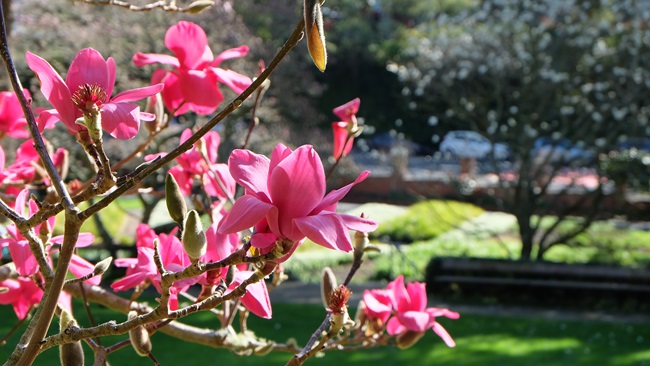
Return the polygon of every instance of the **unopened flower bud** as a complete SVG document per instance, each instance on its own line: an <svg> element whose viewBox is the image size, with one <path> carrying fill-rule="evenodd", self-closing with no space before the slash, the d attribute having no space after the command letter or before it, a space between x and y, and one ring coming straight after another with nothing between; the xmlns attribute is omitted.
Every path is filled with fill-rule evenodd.
<svg viewBox="0 0 650 366"><path fill-rule="evenodd" d="M397 347L401 349L405 349L409 348L415 344L425 333L423 332L418 332L410 330L406 330L406 331L398 335L396 339L397 341Z"/></svg>
<svg viewBox="0 0 650 366"><path fill-rule="evenodd" d="M146 106L144 111L147 113L153 114L155 117L153 121L148 121L144 122L145 128L151 133L155 132L165 125L169 117L165 112L162 96L159 93L155 95L147 98Z"/></svg>
<svg viewBox="0 0 650 366"><path fill-rule="evenodd" d="M329 308L331 304L331 299L334 289L337 288L337 283L336 278L333 272L329 267L325 267L322 271L321 278L321 297L325 308Z"/></svg>
<svg viewBox="0 0 650 366"><path fill-rule="evenodd" d="M182 193L179 186L172 174L167 174L165 185L166 201L168 211L171 217L174 221L180 225L182 225L188 210Z"/></svg>
<svg viewBox="0 0 650 366"><path fill-rule="evenodd" d="M96 264L94 268L93 273L95 275L100 275L106 272L110 266L112 262L113 259L110 255L109 257L104 259Z"/></svg>
<svg viewBox="0 0 650 366"><path fill-rule="evenodd" d="M273 349L275 345L275 343L273 342L269 342L265 344L258 347L254 349L254 354L258 356L264 356L270 353Z"/></svg>
<svg viewBox="0 0 650 366"><path fill-rule="evenodd" d="M356 231L354 235L354 245L355 251L359 252L363 252L365 247L369 244L368 233L360 232L361 231ZM364 218L364 215L362 213L361 218Z"/></svg>
<svg viewBox="0 0 650 366"><path fill-rule="evenodd" d="M80 340L75 342L62 344L59 346L60 362L62 366L69 366L84 365L84 355L82 346ZM63 333L69 328L78 326L76 321L72 315L66 311L62 309L60 319L60 332Z"/></svg>
<svg viewBox="0 0 650 366"><path fill-rule="evenodd" d="M151 352L152 348L152 343L151 343L148 331L141 325L140 325L129 331L129 338L131 342L132 346L138 355L143 356L147 356ZM137 318L138 316L137 312L131 310L128 315L128 319L131 320Z"/></svg>
<svg viewBox="0 0 650 366"><path fill-rule="evenodd" d="M207 241L199 215L195 210L191 210L187 215L183 226L182 241L185 251L193 262L195 262L206 253Z"/></svg>
<svg viewBox="0 0 650 366"><path fill-rule="evenodd" d="M225 279L225 282L226 286L230 286L233 282L235 278L236 271L236 267L234 266L229 266L227 272Z"/></svg>
<svg viewBox="0 0 650 366"><path fill-rule="evenodd" d="M198 13L214 5L215 3L214 1L210 0L198 0L193 2L184 10L189 13L194 14Z"/></svg>

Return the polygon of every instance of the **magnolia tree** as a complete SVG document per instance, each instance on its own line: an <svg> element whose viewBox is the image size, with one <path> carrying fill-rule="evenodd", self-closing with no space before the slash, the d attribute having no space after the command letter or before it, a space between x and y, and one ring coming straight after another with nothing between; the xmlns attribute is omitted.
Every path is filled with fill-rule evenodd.
<svg viewBox="0 0 650 366"><path fill-rule="evenodd" d="M374 249L366 237L378 224L369 218L337 213L336 204L370 172L363 172L351 184L325 194L327 175L320 157L310 144L293 149L281 144L267 157L243 148L232 151L226 164L216 162L220 136L213 128L250 98L257 104L269 85L268 78L283 58L304 36L315 64L322 71L326 66L326 51L319 1L305 1L304 16L279 52L257 76L247 76L221 66L225 60L247 56L248 46L241 46L213 54L203 28L186 20L170 26L164 38L168 54L136 53L132 59L135 66L156 65L149 86L123 91L114 90L118 64L91 47L80 49L67 70L56 70L47 60L31 52L14 58L9 51L3 16L0 49L14 90L0 93L0 136L4 139L26 139L17 150L12 165L5 161L5 152L0 148L0 212L7 222L1 240L4 264L0 268L0 304L12 305L19 323L29 321L6 365L30 365L42 351L58 346L62 365L83 365L84 347L92 350L95 365L104 364L111 353L130 344L138 355L147 356L157 365L150 334L160 331L184 341L227 349L242 355L263 355L271 351L289 352L288 364L300 364L318 352L395 345L403 349L414 344L431 328L450 347L455 343L435 318L442 316L454 319L459 315L446 309L428 308L424 283L405 283L401 275L384 289L365 291L353 321L348 314L349 282L361 264L364 252ZM353 267L340 286L330 269L323 270L322 294L325 308L323 323L300 348L295 342L260 338L245 324L249 313L266 319L273 316L268 293L284 281L283 264L306 239L329 249L353 253ZM169 215L176 227L168 233L157 233L145 223L137 226L135 258L104 258L93 264L84 258L84 249L93 247L94 235L80 231L82 224L122 196L135 193L164 194ZM49 143L43 138L60 122L87 155L95 176L86 182L67 180L68 152ZM356 99L333 110L341 121L333 124L334 148L330 173L350 150L354 138L361 130L356 118L360 101ZM178 115L209 116L200 127L183 131L176 149L146 155L142 154ZM75 318L71 302L97 303L116 311L114 320L101 324L84 324ZM24 62L39 77L40 90L52 109L32 109L30 93L21 86L15 64ZM116 1L104 2L131 10L156 10L197 12L215 3L201 0L183 5L161 1L139 6ZM104 142L115 138L124 144L140 133L148 137L121 161L111 161ZM211 312L220 323L219 329L200 328L183 323L184 317L197 312ZM144 186L145 177L170 166L163 188ZM101 279L110 266L126 268L126 275L110 283ZM140 158L142 165L118 176L114 167ZM153 306L139 297L150 285L160 294ZM239 95L224 106L223 86ZM55 217L63 221L63 235L54 235ZM109 345L101 337L123 335L123 340ZM60 318L58 331L51 327L55 315ZM136 102L147 99L144 111ZM231 326L238 316L240 327ZM237 186L243 187L243 194L237 194Z"/></svg>

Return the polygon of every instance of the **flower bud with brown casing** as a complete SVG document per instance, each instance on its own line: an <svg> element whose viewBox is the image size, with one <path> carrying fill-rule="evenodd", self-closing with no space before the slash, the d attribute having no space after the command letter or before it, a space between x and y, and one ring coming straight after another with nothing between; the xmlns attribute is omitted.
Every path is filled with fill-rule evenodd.
<svg viewBox="0 0 650 366"><path fill-rule="evenodd" d="M143 357L149 355L152 349L152 343L151 343L148 331L142 326L140 325L129 331L129 338L133 347L137 354ZM137 312L131 310L128 315L128 319L131 320L137 318L138 316Z"/></svg>
<svg viewBox="0 0 650 366"><path fill-rule="evenodd" d="M199 215L197 211L191 210L187 215L183 226L182 241L185 251L193 262L197 262L199 258L206 253L207 241Z"/></svg>
<svg viewBox="0 0 650 366"><path fill-rule="evenodd" d="M401 349L405 349L409 348L419 341L425 333L423 332L419 332L410 330L406 330L405 332L399 334L396 339L397 341L397 347Z"/></svg>
<svg viewBox="0 0 650 366"><path fill-rule="evenodd" d="M80 340L75 342L62 344L59 346L60 362L62 366L75 366L84 364L84 355L82 346ZM62 310L60 320L60 332L63 333L69 328L78 326L76 321L71 314L64 310Z"/></svg>
<svg viewBox="0 0 650 366"><path fill-rule="evenodd" d="M321 278L321 297L325 308L329 308L331 305L331 298L334 291L337 287L337 281L335 276L333 272L329 267L325 267L322 271Z"/></svg>
<svg viewBox="0 0 650 366"><path fill-rule="evenodd" d="M166 201L167 208L171 218L177 223L182 226L188 211L186 203L182 193L178 184L172 174L167 174L166 179L165 185Z"/></svg>

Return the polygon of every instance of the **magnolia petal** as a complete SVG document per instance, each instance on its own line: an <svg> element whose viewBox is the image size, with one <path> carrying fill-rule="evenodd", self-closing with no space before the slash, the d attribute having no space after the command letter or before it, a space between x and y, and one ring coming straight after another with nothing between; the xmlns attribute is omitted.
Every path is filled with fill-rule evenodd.
<svg viewBox="0 0 650 366"><path fill-rule="evenodd" d="M76 108L72 102L70 90L59 74L53 68L49 63L37 55L27 52L26 57L27 63L30 69L36 73L39 79L41 86L41 91L50 104L56 109L62 121L70 128L76 119Z"/></svg>
<svg viewBox="0 0 650 366"><path fill-rule="evenodd" d="M181 85L179 77L176 73L158 69L152 74L152 83L158 82L162 82L165 86L162 93L162 98L165 106L168 110L172 111L174 116L177 116L183 114L189 110L189 105L185 102L185 98L181 89Z"/></svg>
<svg viewBox="0 0 650 366"><path fill-rule="evenodd" d="M236 251L238 243L238 236L235 234L219 234L217 228L219 224L213 224L205 231L207 243L206 254L204 258L206 262L213 261L217 261L225 258Z"/></svg>
<svg viewBox="0 0 650 366"><path fill-rule="evenodd" d="M198 114L205 115L213 113L224 98L217 85L217 77L212 73L201 70L188 70L186 71L181 71L179 75L180 88L182 95L185 99L185 103L189 105L189 109Z"/></svg>
<svg viewBox="0 0 650 366"><path fill-rule="evenodd" d="M239 198L235 203L229 212L219 224L218 231L220 233L229 233L238 232L252 227L266 215L268 211L272 209L273 205L263 202L252 196L245 195Z"/></svg>
<svg viewBox="0 0 650 366"><path fill-rule="evenodd" d="M349 122L352 120L352 116L356 115L359 109L360 103L360 98L356 98L340 106L333 109L333 113L338 116L341 120L345 122Z"/></svg>
<svg viewBox="0 0 650 366"><path fill-rule="evenodd" d="M404 282L404 275L400 275L386 286L388 290L392 291L392 295L393 305L394 309L399 313L401 313L412 310L414 310L410 308L410 302L409 295L406 289Z"/></svg>
<svg viewBox="0 0 650 366"><path fill-rule="evenodd" d="M262 280L251 284L246 287L246 294L241 299L244 306L259 317L266 319L270 319L272 316L272 310L267 288L264 280ZM249 278L254 273L249 271L240 271L235 274L235 279L231 287L231 289L239 285Z"/></svg>
<svg viewBox="0 0 650 366"><path fill-rule="evenodd" d="M128 275L121 279L116 281L112 285L111 283L111 288L115 291L124 291L137 286L143 283L147 278L148 274L144 272L136 272Z"/></svg>
<svg viewBox="0 0 650 366"><path fill-rule="evenodd" d="M140 67L156 63L170 65L179 69L180 65L179 60L175 57L170 55L160 54L145 53L137 52L132 59L133 63L138 67Z"/></svg>
<svg viewBox="0 0 650 366"><path fill-rule="evenodd" d="M340 250L345 252L349 252L353 250L348 231L343 221L338 214L323 214L312 216L308 216L294 219L294 223L300 234L308 238L318 244L327 248ZM297 237L296 232L291 234ZM295 241L300 239L289 238Z"/></svg>
<svg viewBox="0 0 650 366"><path fill-rule="evenodd" d="M260 199L264 199L269 200L269 196L267 184L267 179L270 161L266 156L260 154L256 154L248 150L236 149L231 154L228 161L229 170L234 180L246 189L247 193L251 193Z"/></svg>
<svg viewBox="0 0 650 366"><path fill-rule="evenodd" d="M94 271L94 265L82 258L77 255L73 254L70 264L69 268L70 272L78 278L82 277ZM97 275L85 281L87 283L91 285L99 285L101 281L101 276Z"/></svg>
<svg viewBox="0 0 650 366"><path fill-rule="evenodd" d="M248 77L231 70L226 70L219 68L212 68L212 70L216 76L218 81L226 85L234 91L235 93L240 94L247 88L252 84L252 80Z"/></svg>
<svg viewBox="0 0 650 366"><path fill-rule="evenodd" d="M109 85L110 79L107 63L101 54L97 51L91 48L85 48L78 52L70 65L66 78L66 83L71 93L75 93L82 85L96 85L102 88L105 93L112 90L113 85ZM107 94L108 98L111 96Z"/></svg>
<svg viewBox="0 0 650 366"><path fill-rule="evenodd" d="M338 159L343 156L346 156L350 152L353 145L352 138L348 139L348 131L346 122L332 122L333 142L333 155L334 159Z"/></svg>
<svg viewBox="0 0 650 366"><path fill-rule="evenodd" d="M106 66L108 74L108 80L107 85L106 94L110 99L110 96L112 96L116 78L116 65L115 60L111 57L109 57L106 61Z"/></svg>
<svg viewBox="0 0 650 366"><path fill-rule="evenodd" d="M378 318L385 322L391 314L392 310L388 294L384 293L386 291L376 290L370 291L366 289L363 294L363 301L365 305L365 311L370 318Z"/></svg>
<svg viewBox="0 0 650 366"><path fill-rule="evenodd" d="M236 183L230 174L228 167L224 164L214 164L211 169L217 174L216 178L212 171L211 171L203 175L203 184L208 194L217 197L226 198L234 196L236 188Z"/></svg>
<svg viewBox="0 0 650 366"><path fill-rule="evenodd" d="M0 293L0 304L5 305L11 304L20 299L20 282L17 280L11 279L7 279L0 282L0 288L4 288L7 290Z"/></svg>
<svg viewBox="0 0 650 366"><path fill-rule="evenodd" d="M38 271L38 265L35 258L30 249L28 242L25 240L15 241L15 240L8 243L9 250L12 259L16 267L16 270L21 276L28 277L37 273Z"/></svg>
<svg viewBox="0 0 650 366"><path fill-rule="evenodd" d="M326 187L323 167L320 158L311 145L303 145L295 150L273 168L270 172L269 191L271 200L278 209L280 214L279 221L280 229L286 236L292 229L292 219L307 216L317 206L324 196Z"/></svg>
<svg viewBox="0 0 650 366"><path fill-rule="evenodd" d="M164 41L166 46L175 54L178 59L181 68L186 69L197 69L205 67L212 63L213 59L213 55L209 48L207 37L204 30L196 24L185 21L179 21L177 24L170 27L166 33Z"/></svg>
<svg viewBox="0 0 650 366"><path fill-rule="evenodd" d="M130 139L137 135L140 126L139 115L140 111L139 106L135 104L119 103L107 103L102 106L101 114L102 116L102 127L105 130L115 138L123 140Z"/></svg>
<svg viewBox="0 0 650 366"><path fill-rule="evenodd" d="M408 329L414 331L419 332L423 332L432 326L435 321L430 315L425 312L413 311L406 311L408 312L400 313L398 312L397 316L402 324Z"/></svg>
<svg viewBox="0 0 650 366"><path fill-rule="evenodd" d="M388 334L393 335L400 334L406 331L407 329L400 321L397 317L393 316L395 317L390 318L387 323L386 326L386 330Z"/></svg>
<svg viewBox="0 0 650 366"><path fill-rule="evenodd" d="M251 236L251 245L257 248L261 249L265 249L274 244L277 240L277 236L272 233L256 233Z"/></svg>
<svg viewBox="0 0 650 366"><path fill-rule="evenodd" d="M228 59L245 57L249 50L249 46L243 45L238 47L229 49L222 52L216 57L212 63L212 67L217 67L223 61Z"/></svg>
<svg viewBox="0 0 650 366"><path fill-rule="evenodd" d="M133 89L124 91L118 94L113 98L111 99L111 103L124 103L137 101L154 95L162 91L164 87L164 84L151 85L151 86Z"/></svg>
<svg viewBox="0 0 650 366"><path fill-rule="evenodd" d="M351 230L362 232L366 233L374 231L378 227L378 223L376 221L352 215L342 214L338 214L344 222L346 227Z"/></svg>
<svg viewBox="0 0 650 366"><path fill-rule="evenodd" d="M448 347L455 347L456 345L455 341L453 339L450 335L442 325L436 322L432 325L432 330L445 342Z"/></svg>
<svg viewBox="0 0 650 366"><path fill-rule="evenodd" d="M424 283L416 282L412 282L407 285L406 289L409 295L410 305L410 310L419 311L423 311L426 309L427 301L426 287Z"/></svg>
<svg viewBox="0 0 650 366"><path fill-rule="evenodd" d="M366 179L370 175L370 171L364 171L357 177L355 181L337 190L334 190L327 194L319 204L314 209L311 213L317 213L322 211L335 204L341 200L356 184L360 183Z"/></svg>
<svg viewBox="0 0 650 366"><path fill-rule="evenodd" d="M309 52L315 64L320 71L324 71L326 66L327 59L326 46L323 27L322 13L319 0L304 0L304 9L305 27Z"/></svg>

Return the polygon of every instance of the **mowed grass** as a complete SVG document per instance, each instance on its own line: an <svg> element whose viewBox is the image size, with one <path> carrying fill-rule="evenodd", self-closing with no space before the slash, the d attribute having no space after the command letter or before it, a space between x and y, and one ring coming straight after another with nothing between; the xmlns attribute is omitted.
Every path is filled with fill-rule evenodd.
<svg viewBox="0 0 650 366"><path fill-rule="evenodd" d="M353 352L340 351L327 353L324 357L308 360L307 365L456 365L464 366L511 365L545 366L550 365L604 365L621 366L650 365L650 324L633 324L580 320L564 320L461 314L461 318L455 321L440 319L442 323L453 336L457 343L457 348L447 348L441 340L431 332L412 348L405 350L389 347ZM158 332L152 337L154 354L162 365L284 365L292 355L284 353L272 353L263 357L256 356L242 357L234 355L227 351L184 342ZM248 325L260 336L283 342L293 337L302 346L322 321L324 314L322 307L302 304L274 304L274 318L268 321L251 316ZM114 365L152 365L151 361L137 356L129 346L109 355L108 361ZM5 334L13 325L16 318L9 306L2 306L0 310L0 333ZM212 314L202 313L186 318L190 324L205 327L216 327L218 323ZM54 347L38 357L35 365L49 365L58 364L58 350ZM105 321L112 319L123 320L126 316L113 313L98 306L93 306L93 312L98 320ZM0 350L0 360L6 360L18 340L17 333ZM123 336L102 338L103 345L109 345L127 338ZM83 326L87 318L79 307L76 312ZM91 356L88 346L83 346L87 353L86 364L91 364Z"/></svg>

